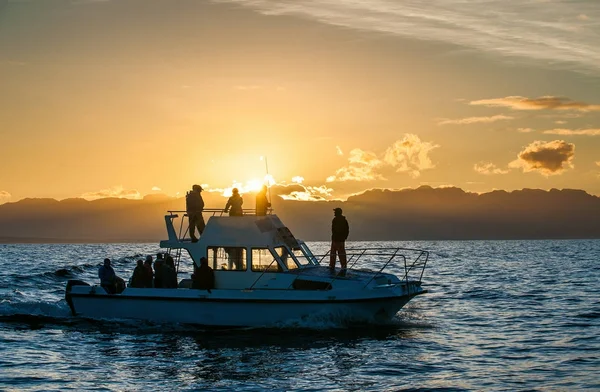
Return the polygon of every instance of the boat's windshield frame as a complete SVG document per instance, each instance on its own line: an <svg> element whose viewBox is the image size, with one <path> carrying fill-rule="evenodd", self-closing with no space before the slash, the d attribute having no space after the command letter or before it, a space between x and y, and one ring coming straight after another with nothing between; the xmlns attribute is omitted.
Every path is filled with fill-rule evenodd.
<svg viewBox="0 0 600 392"><path fill-rule="evenodd" d="M298 240L299 248L293 250L292 253L295 258L297 256L295 252L293 251L298 250L300 250L303 255L304 259L309 263L305 264L304 264L298 261L302 268L308 265L318 266L320 264L319 263L314 255L310 249L306 244L304 241Z"/></svg>

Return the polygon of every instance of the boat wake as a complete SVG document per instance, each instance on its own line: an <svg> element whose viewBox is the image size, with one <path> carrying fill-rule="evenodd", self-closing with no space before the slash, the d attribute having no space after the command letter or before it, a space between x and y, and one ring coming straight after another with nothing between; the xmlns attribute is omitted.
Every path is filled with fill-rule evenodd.
<svg viewBox="0 0 600 392"><path fill-rule="evenodd" d="M63 320L71 319L69 307L64 300L56 302L22 301L15 302L8 300L3 300L0 304L0 322L19 322L23 321L27 322L38 321L51 322L55 320L58 322Z"/></svg>

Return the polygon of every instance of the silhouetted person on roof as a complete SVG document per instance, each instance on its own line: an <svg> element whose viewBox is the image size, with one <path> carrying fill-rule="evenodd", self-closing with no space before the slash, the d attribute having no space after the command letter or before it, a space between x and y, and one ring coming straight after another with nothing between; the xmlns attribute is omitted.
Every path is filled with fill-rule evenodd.
<svg viewBox="0 0 600 392"><path fill-rule="evenodd" d="M215 281L214 272L212 268L208 265L208 261L204 256L200 260L201 266L198 268L195 267L195 271L192 277L192 288L195 289L207 290L209 291L214 288Z"/></svg>
<svg viewBox="0 0 600 392"><path fill-rule="evenodd" d="M98 275L100 279L101 287L103 287L107 293L112 294L116 294L116 283L117 279L116 274L113 268L112 268L110 259L106 258L103 264L98 271Z"/></svg>
<svg viewBox="0 0 600 392"><path fill-rule="evenodd" d="M239 192L237 188L233 188L232 192L232 196L229 198L224 210L225 212L229 212L229 216L243 216L242 204L243 206L243 199Z"/></svg>
<svg viewBox="0 0 600 392"><path fill-rule="evenodd" d="M336 259L336 255L339 256L340 262L342 269L346 269L347 265L345 246L345 242L349 234L349 225L346 219L342 214L342 208L334 208L334 217L332 221L332 240L330 252L330 265L329 267L332 271L335 270Z"/></svg>
<svg viewBox="0 0 600 392"><path fill-rule="evenodd" d="M268 208L271 207L271 203L268 201L267 196L267 189L268 189L266 185L264 185L261 190L257 193L256 198L256 215L259 216L265 216L267 213Z"/></svg>
<svg viewBox="0 0 600 392"><path fill-rule="evenodd" d="M204 203L201 193L203 189L200 185L193 185L192 191L188 192L186 196L186 210L188 215L189 223L189 230L192 241L197 243L198 239L195 235L195 229L197 228L200 236L205 228L205 223L203 218L202 213L204 207Z"/></svg>

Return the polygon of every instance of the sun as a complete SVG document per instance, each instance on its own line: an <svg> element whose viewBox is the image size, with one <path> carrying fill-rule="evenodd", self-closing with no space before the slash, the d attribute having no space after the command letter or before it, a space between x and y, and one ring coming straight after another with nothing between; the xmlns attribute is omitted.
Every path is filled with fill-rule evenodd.
<svg viewBox="0 0 600 392"><path fill-rule="evenodd" d="M255 178L242 182L235 180L233 180L231 187L224 188L223 192L223 196L228 197L232 195L232 189L237 188L240 194L249 193L255 193L259 191L264 185L271 186L275 184L273 176L269 175L265 175L263 179L259 179Z"/></svg>

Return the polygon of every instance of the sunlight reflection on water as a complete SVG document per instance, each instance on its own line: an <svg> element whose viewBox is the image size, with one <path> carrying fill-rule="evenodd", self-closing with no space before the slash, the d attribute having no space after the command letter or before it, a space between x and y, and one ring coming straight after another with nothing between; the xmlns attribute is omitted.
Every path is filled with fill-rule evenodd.
<svg viewBox="0 0 600 392"><path fill-rule="evenodd" d="M600 241L437 241L433 242L355 243L359 246L399 246L432 250L422 284L430 292L411 301L390 325L337 328L322 324L302 329L199 330L189 326L172 326L138 322L100 322L71 318L63 299L63 288L69 278L96 281L97 268L105 256L113 258L118 275L129 276L137 258L160 251L154 244L26 245L0 245L0 369L1 389L73 390L134 390L150 388L157 390L393 390L419 388L460 390L599 389L600 341L600 269L597 264L600 253ZM310 243L314 253L326 253L329 243ZM390 266L392 272L401 273L399 266ZM191 271L186 266L183 276Z"/></svg>

